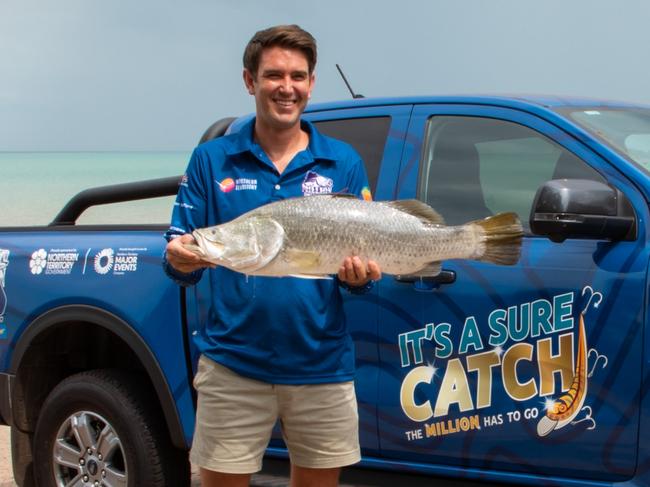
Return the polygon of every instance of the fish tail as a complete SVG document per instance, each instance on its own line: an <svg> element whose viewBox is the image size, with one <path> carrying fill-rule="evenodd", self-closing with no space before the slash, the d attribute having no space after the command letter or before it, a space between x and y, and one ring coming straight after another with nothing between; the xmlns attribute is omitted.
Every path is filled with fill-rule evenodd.
<svg viewBox="0 0 650 487"><path fill-rule="evenodd" d="M573 382L566 394L557 399L546 415L551 419L559 421L574 417L582 406L586 392L587 387L586 340L583 315L580 315L579 332L579 343Z"/></svg>
<svg viewBox="0 0 650 487"><path fill-rule="evenodd" d="M484 219L470 222L481 227L484 233L484 240L485 250L482 256L478 260L504 265L513 265L517 263L520 257L523 233L523 229L520 221L517 215L513 212L501 213Z"/></svg>

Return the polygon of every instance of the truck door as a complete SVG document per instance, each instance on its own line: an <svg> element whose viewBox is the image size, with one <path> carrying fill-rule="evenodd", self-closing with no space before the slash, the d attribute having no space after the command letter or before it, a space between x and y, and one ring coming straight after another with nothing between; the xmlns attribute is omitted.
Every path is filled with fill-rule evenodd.
<svg viewBox="0 0 650 487"><path fill-rule="evenodd" d="M518 213L526 231L520 261L512 267L465 260L443 262L443 275L435 282L387 276L379 283L379 424L381 453L384 457L409 461L431 469L473 468L554 476L613 480L632 477L636 461L645 282L649 251L644 247L647 207L640 194L612 166L576 139L541 118L515 109L483 106L430 105L414 108L399 175L395 180L394 195L397 199L419 198L434 207L453 226L508 210ZM571 239L559 244L531 234L527 225L536 189L547 180L562 178L602 180L621 190L637 211L639 237L634 241L611 242L603 240ZM587 371L579 370L581 352L586 356ZM568 412L556 413L563 403Z"/></svg>
<svg viewBox="0 0 650 487"><path fill-rule="evenodd" d="M397 175L412 105L390 105L385 106L332 110L306 114L306 118L313 122L319 131L325 134L347 142L353 146L364 160L371 190L375 199L389 199L393 190L392 182ZM355 343L356 367L356 376L355 385L359 411L360 444L366 454L376 455L380 449L377 432L377 405L376 401L379 370L379 362L377 344L377 288L366 295L352 295L343 291L347 324Z"/></svg>

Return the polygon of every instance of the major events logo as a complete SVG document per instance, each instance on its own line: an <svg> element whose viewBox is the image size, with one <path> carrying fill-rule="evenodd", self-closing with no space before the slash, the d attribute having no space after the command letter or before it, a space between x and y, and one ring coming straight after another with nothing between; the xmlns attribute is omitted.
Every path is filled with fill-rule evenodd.
<svg viewBox="0 0 650 487"><path fill-rule="evenodd" d="M96 254L94 258L94 270L99 274L104 275L110 272L113 268L115 260L114 253L113 249L109 248L105 248Z"/></svg>
<svg viewBox="0 0 650 487"><path fill-rule="evenodd" d="M113 248L108 247L102 249L95 253L92 261L92 265L95 272L100 275L124 275L128 273L132 273L138 271L139 259L142 253L148 250L145 248L125 248L127 247Z"/></svg>

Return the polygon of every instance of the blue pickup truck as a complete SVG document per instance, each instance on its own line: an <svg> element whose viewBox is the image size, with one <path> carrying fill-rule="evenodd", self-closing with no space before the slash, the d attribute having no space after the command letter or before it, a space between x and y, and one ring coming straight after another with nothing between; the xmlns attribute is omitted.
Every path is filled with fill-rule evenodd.
<svg viewBox="0 0 650 487"><path fill-rule="evenodd" d="M459 224L504 211L517 211L526 230L520 261L512 267L462 260L444 262L441 274L435 277L385 276L368 295L345 295L349 326L355 341L363 466L504 483L565 486L650 485L650 445L643 439L650 430L650 331L648 270L650 261L650 108L622 103L542 97L480 97L476 96L354 100L311 106L304 115L324 133L349 141L364 157L375 200L421 199L442 214L448 224ZM14 473L19 486L180 486L189 484L187 452L194 428L195 397L191 383L197 356L192 337L207 318L207 287L180 288L164 275L161 264L167 221L130 225L79 225L76 218L89 206L175 195L181 176L91 189L72 199L49 226L0 228L0 419L10 426ZM220 120L207 130L202 141L238 130L248 118ZM270 457L287 456L279 435L267 449Z"/></svg>

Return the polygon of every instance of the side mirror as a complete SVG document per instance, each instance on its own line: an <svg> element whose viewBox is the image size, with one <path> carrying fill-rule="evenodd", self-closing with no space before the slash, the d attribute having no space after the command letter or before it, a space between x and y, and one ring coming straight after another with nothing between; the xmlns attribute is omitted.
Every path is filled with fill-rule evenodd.
<svg viewBox="0 0 650 487"><path fill-rule="evenodd" d="M633 209L627 198L618 190L601 182L591 180L569 179L559 179L545 182L537 191L532 207L530 219L530 227L534 235L546 236L554 242L561 242L568 238L577 238L619 240L634 240L636 236L636 222Z"/></svg>

